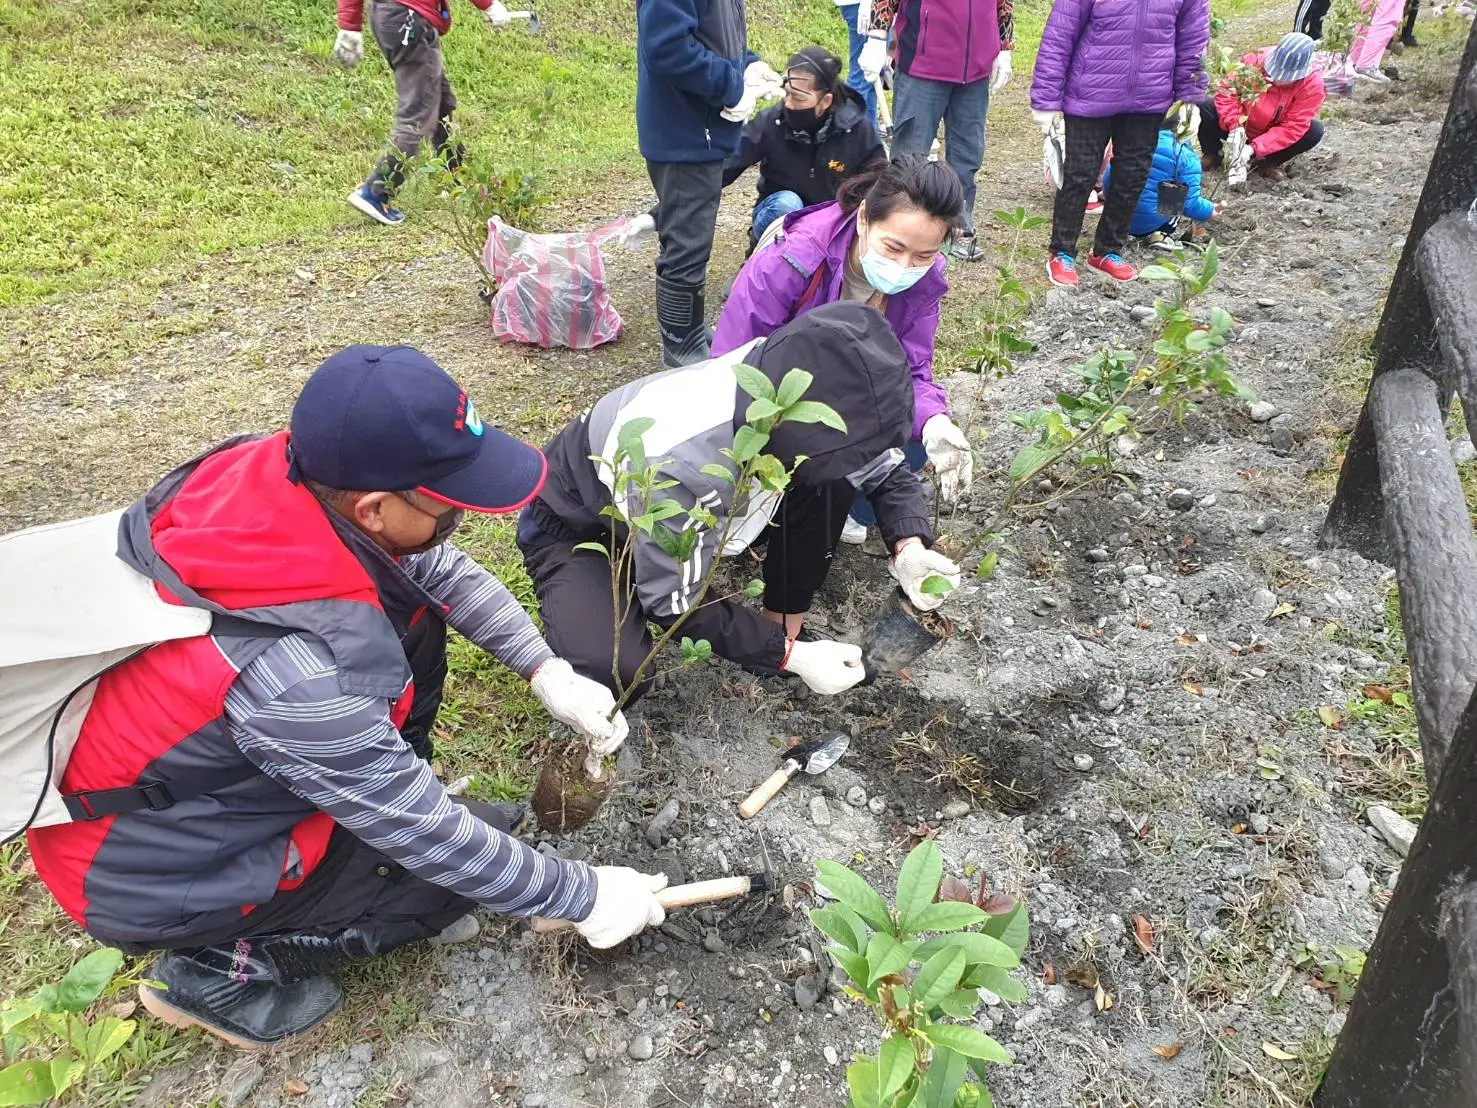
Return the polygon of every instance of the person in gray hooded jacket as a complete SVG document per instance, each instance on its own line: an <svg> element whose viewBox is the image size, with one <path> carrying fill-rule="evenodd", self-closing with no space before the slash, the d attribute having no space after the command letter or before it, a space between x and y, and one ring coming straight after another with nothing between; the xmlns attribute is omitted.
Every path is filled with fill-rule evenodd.
<svg viewBox="0 0 1477 1108"><path fill-rule="evenodd" d="M541 604L547 641L581 674L620 689L631 687L652 643L648 622L666 627L686 614L683 635L708 641L718 656L760 670L793 673L822 695L843 692L865 677L859 647L802 636L804 619L828 569L855 492L870 498L892 556L891 571L915 605L935 608L940 598L922 593L922 580L935 573L958 582L959 567L930 548L933 540L922 483L907 467L900 448L911 436L913 398L905 353L884 317L866 304L842 302L815 309L763 339L699 364L647 377L615 389L555 436L547 448L549 480L520 518L518 540ZM592 458L613 458L620 428L642 416L654 421L643 437L646 454L675 485L662 492L688 508L701 503L718 521L709 528L681 516L668 522L676 530L695 525L700 537L690 558L680 559L646 536L637 536L632 569L634 600L619 633L618 675L610 570L607 557L580 544L612 542L608 516L615 478ZM782 499L738 504L732 483L713 476L714 466L733 467L726 454L744 423L749 397L739 386L733 367L742 362L760 370L776 387L790 368L805 368L815 377L804 398L828 404L843 418L844 433L817 423L780 422L765 449L789 467L802 458ZM768 526L762 613L734 599L704 600L700 594L713 558L734 551L733 532L755 539L757 528L727 525L739 513Z"/></svg>

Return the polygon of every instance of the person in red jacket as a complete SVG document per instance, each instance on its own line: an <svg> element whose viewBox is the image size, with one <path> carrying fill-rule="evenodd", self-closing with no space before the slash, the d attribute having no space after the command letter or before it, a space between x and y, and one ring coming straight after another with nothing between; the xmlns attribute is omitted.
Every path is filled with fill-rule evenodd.
<svg viewBox="0 0 1477 1108"><path fill-rule="evenodd" d="M405 160L415 157L423 141L429 141L453 171L464 156L460 145L451 139L451 118L457 102L445 72L440 39L451 27L449 0L368 0L370 28L396 79L397 104L387 148L364 183L347 197L349 204L381 225L398 226L405 218L390 202L403 180ZM351 68L364 58L363 21L365 0L337 0L338 33L331 57ZM501 0L470 0L494 27L508 26L512 19Z"/></svg>
<svg viewBox="0 0 1477 1108"><path fill-rule="evenodd" d="M1322 77L1314 63L1315 44L1308 35L1292 31L1275 46L1245 55L1242 64L1262 70L1271 86L1250 100L1240 100L1227 82L1222 82L1212 97L1201 105L1199 136L1206 167L1219 166L1229 139L1233 175L1251 168L1274 182L1287 176L1281 167L1293 158L1316 147L1323 137L1323 127L1316 117L1327 95Z"/></svg>

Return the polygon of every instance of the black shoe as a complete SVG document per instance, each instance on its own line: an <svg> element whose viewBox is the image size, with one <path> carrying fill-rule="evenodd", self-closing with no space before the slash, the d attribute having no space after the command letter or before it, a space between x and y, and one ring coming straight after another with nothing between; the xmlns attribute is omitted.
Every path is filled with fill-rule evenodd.
<svg viewBox="0 0 1477 1108"><path fill-rule="evenodd" d="M663 345L663 363L668 368L677 368L706 360L710 355L711 333L704 323L705 303L704 284L686 285L658 278L656 301L657 319Z"/></svg>
<svg viewBox="0 0 1477 1108"><path fill-rule="evenodd" d="M264 972L260 964L249 968L252 958L249 944L241 960L243 973L231 973L232 946L208 948L209 957L201 961L196 954L166 953L149 969L149 976L167 987L162 991L142 984L138 996L145 1009L166 1024L179 1029L198 1027L244 1050L278 1045L309 1032L337 1012L343 1003L343 988L329 976L314 976L286 985L253 978Z"/></svg>
<svg viewBox="0 0 1477 1108"><path fill-rule="evenodd" d="M985 256L984 251L980 249L976 243L974 233L961 234L947 250L948 255L955 260L968 263L980 262Z"/></svg>
<svg viewBox="0 0 1477 1108"><path fill-rule="evenodd" d="M1421 45L1416 39L1413 32L1408 32L1400 37L1399 41L1407 48L1417 48Z"/></svg>

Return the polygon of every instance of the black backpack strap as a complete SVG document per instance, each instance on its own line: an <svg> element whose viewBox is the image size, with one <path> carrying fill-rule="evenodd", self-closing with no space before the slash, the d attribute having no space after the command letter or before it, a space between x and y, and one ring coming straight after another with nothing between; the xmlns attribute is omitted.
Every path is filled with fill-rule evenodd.
<svg viewBox="0 0 1477 1108"><path fill-rule="evenodd" d="M177 780L151 782L139 785L66 794L61 798L74 821L89 821L144 810L163 810L180 801L208 794L251 779L262 772L250 763L225 767L214 772L194 774ZM294 628L264 624L229 614L215 613L209 634L251 638L278 639L294 633Z"/></svg>

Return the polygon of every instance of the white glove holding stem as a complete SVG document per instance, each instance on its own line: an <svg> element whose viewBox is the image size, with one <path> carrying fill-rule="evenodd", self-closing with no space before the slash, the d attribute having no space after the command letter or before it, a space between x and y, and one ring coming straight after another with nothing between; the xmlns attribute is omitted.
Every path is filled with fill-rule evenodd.
<svg viewBox="0 0 1477 1108"><path fill-rule="evenodd" d="M493 0L484 13L485 20L495 28L505 28L511 25L512 17L502 0Z"/></svg>
<svg viewBox="0 0 1477 1108"><path fill-rule="evenodd" d="M853 687L865 678L861 648L854 645L827 640L808 641L794 640L788 645L788 656L781 668L796 675L813 691L822 695L835 695Z"/></svg>
<svg viewBox="0 0 1477 1108"><path fill-rule="evenodd" d="M962 575L960 567L942 554L923 546L921 542L908 542L898 552L890 564L890 571L901 587L911 604L920 611L929 611L939 608L945 596L922 591L922 584L927 578L937 575L948 581L952 588L958 588Z"/></svg>
<svg viewBox="0 0 1477 1108"><path fill-rule="evenodd" d="M1049 137L1056 130L1064 129L1064 114L1059 111L1045 111L1032 109L1031 115L1033 120L1045 136Z"/></svg>
<svg viewBox="0 0 1477 1108"><path fill-rule="evenodd" d="M364 57L363 31L341 30L337 32L335 43L330 55L334 60L348 68L356 67Z"/></svg>
<svg viewBox="0 0 1477 1108"><path fill-rule="evenodd" d="M871 84L877 81L888 60L886 36L885 32L873 32L868 34L867 39L858 55L858 65L867 83Z"/></svg>
<svg viewBox="0 0 1477 1108"><path fill-rule="evenodd" d="M616 751L628 735L628 726L623 714L617 712L613 719L608 718L615 702L612 693L603 685L575 673L567 661L556 657L541 663L530 682L530 688L551 716L579 732L587 742L593 755L606 756Z"/></svg>
<svg viewBox="0 0 1477 1108"><path fill-rule="evenodd" d="M585 920L576 923L575 927L593 948L602 949L612 947L650 926L660 926L665 920L665 910L654 894L666 887L668 880L665 874L649 875L627 867L600 866L594 868L597 884L594 906Z"/></svg>
<svg viewBox="0 0 1477 1108"><path fill-rule="evenodd" d="M1002 50L993 62L990 76L989 93L992 95L1003 89L1013 77L1012 54L1010 50Z"/></svg>
<svg viewBox="0 0 1477 1108"><path fill-rule="evenodd" d="M1185 142L1193 142L1198 134L1201 120L1200 111L1198 105L1181 101L1176 108L1176 124L1173 132L1179 140Z"/></svg>
<svg viewBox="0 0 1477 1108"><path fill-rule="evenodd" d="M940 496L945 503L953 503L972 483L972 451L965 435L945 413L938 413L926 421L921 432L921 439L929 461L933 465L939 481Z"/></svg>

